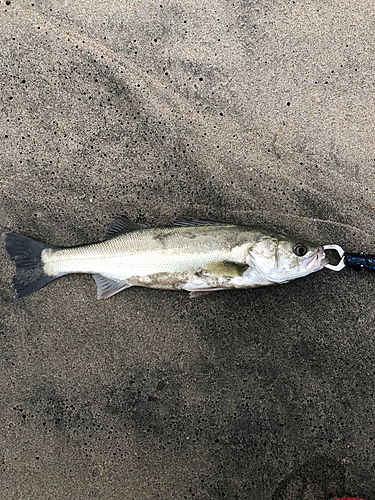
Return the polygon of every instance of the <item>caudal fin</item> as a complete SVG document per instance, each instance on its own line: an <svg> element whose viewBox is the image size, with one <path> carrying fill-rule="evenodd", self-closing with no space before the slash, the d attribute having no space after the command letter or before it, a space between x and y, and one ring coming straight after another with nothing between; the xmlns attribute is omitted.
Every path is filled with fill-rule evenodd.
<svg viewBox="0 0 375 500"><path fill-rule="evenodd" d="M22 235L11 233L3 233L2 238L5 248L11 259L16 266L16 273L13 279L13 285L16 292L15 298L21 298L31 294L40 289L48 283L61 276L61 274L50 276L45 274L41 257L43 250L52 247Z"/></svg>

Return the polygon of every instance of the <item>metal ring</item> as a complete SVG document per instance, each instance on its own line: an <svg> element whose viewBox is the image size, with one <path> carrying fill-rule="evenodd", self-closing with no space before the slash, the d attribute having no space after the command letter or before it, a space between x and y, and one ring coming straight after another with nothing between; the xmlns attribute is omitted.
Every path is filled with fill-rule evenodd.
<svg viewBox="0 0 375 500"><path fill-rule="evenodd" d="M324 245L323 248L325 250L336 250L341 258L340 262L336 265L326 264L325 267L329 269L334 271L338 271L342 270L345 266L345 251L338 245L333 245Z"/></svg>

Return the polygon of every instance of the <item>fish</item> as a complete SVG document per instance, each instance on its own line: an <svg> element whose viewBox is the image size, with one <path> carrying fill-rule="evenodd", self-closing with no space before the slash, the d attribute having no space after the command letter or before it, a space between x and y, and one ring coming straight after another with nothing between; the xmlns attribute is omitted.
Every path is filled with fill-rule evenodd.
<svg viewBox="0 0 375 500"><path fill-rule="evenodd" d="M2 238L5 248L16 267L16 273L13 279L13 286L16 292L15 298L25 297L35 292L54 280L68 274L75 273L92 274L97 286L97 299L110 297L127 288L135 286L169 290L184 290L190 292L190 297L197 297L209 292L231 289L245 289L285 283L320 270L328 263L323 246L268 231L262 228L219 222L191 219L184 217L175 220L170 226L159 228L133 222L125 217L119 217L112 222L102 240L96 243L70 247L59 247L45 244L25 236L13 233L3 233Z"/></svg>

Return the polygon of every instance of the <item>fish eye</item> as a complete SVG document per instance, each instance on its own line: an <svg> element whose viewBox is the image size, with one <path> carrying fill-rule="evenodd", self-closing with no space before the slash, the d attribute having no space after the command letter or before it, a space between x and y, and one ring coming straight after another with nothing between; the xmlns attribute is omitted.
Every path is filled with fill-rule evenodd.
<svg viewBox="0 0 375 500"><path fill-rule="evenodd" d="M294 254L300 257L304 256L307 253L307 249L305 245L301 243L296 243L293 248L293 250Z"/></svg>

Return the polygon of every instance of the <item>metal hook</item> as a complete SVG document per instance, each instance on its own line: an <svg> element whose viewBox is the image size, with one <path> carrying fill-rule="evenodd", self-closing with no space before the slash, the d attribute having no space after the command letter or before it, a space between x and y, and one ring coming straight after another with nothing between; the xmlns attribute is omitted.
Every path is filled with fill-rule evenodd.
<svg viewBox="0 0 375 500"><path fill-rule="evenodd" d="M336 265L326 264L326 266L325 267L331 270L335 271L339 271L343 269L346 266L345 261L345 252L340 246L336 245L326 245L322 247L325 249L323 250L333 249L331 250L336 250L341 258L340 262Z"/></svg>

